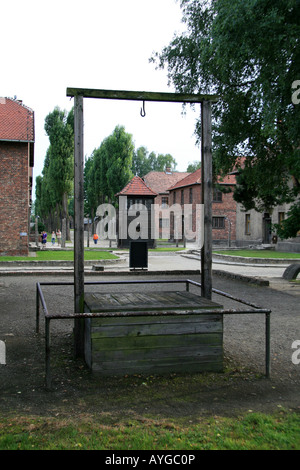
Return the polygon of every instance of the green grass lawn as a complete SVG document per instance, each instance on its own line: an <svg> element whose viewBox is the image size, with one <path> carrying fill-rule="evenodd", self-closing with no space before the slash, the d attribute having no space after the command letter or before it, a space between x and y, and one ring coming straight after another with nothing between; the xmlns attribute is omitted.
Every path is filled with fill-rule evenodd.
<svg viewBox="0 0 300 470"><path fill-rule="evenodd" d="M282 411L271 415L249 412L242 416L235 418L220 417L200 418L193 423L182 418L177 420L165 419L157 417L152 418L119 420L118 425L107 417L103 418L84 416L77 420L73 418L14 417L1 419L0 428L0 450L132 450L184 450L188 451L205 450L300 450L300 414Z"/></svg>
<svg viewBox="0 0 300 470"><path fill-rule="evenodd" d="M30 256L26 257L10 256L0 256L0 262L3 261L46 261L50 260L69 261L73 261L74 257L74 252L71 250L61 250L53 251L55 250L43 251L36 251L36 256L32 257ZM85 250L84 256L85 260L97 260L118 259L118 256L114 255L114 254L107 251L93 251Z"/></svg>
<svg viewBox="0 0 300 470"><path fill-rule="evenodd" d="M72 261L74 258L74 254L73 250L43 250L35 252L36 256L20 257L22 256L0 256L0 262L9 261L42 261L49 260ZM85 249L85 253L84 257L86 261L94 260L118 259L118 256L113 254L111 251L117 251L130 252L126 249L111 248L107 252L107 248L93 247L89 247L91 248ZM160 247L155 249L149 249L149 251L158 252L180 251L184 249L181 247Z"/></svg>
<svg viewBox="0 0 300 470"><path fill-rule="evenodd" d="M281 258L282 259L300 259L300 253L290 253L280 252L269 250L244 250L214 250L213 253L225 255L236 256L247 257L252 258L277 259Z"/></svg>

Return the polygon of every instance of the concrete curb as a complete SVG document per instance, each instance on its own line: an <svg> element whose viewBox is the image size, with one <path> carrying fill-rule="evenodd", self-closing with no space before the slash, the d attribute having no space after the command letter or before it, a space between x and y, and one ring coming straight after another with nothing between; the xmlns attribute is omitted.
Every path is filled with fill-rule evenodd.
<svg viewBox="0 0 300 470"><path fill-rule="evenodd" d="M266 266L281 265L286 265L299 262L299 259L287 258L289 259L283 258L250 258L242 257L231 255L224 255L213 253L213 257L216 261L221 260L233 264L237 263L245 265L251 264L252 265L262 265Z"/></svg>
<svg viewBox="0 0 300 470"><path fill-rule="evenodd" d="M26 269L28 267L32 267L36 268L41 267L65 267L74 268L74 261L53 260L37 261L32 260L28 261L24 260L25 261L19 261L5 261L1 262L0 267L16 267L21 267ZM127 261L123 258L118 259L89 260L83 262L85 266L102 265L111 265L109 264L118 265L123 264Z"/></svg>
<svg viewBox="0 0 300 470"><path fill-rule="evenodd" d="M239 274L231 273L226 271L218 270L213 270L213 275L215 275L221 277L225 277L225 278L253 284L260 286L269 286L270 284L268 280L256 277L247 276Z"/></svg>
<svg viewBox="0 0 300 470"><path fill-rule="evenodd" d="M100 271L86 270L84 274L86 276L165 276L188 275L200 275L200 270L176 270L148 271L144 270L128 271ZM74 276L74 273L73 269L65 270L66 269L54 270L43 269L39 270L18 270L0 271L0 276L18 276L22 275L31 276ZM211 274L221 277L260 286L269 286L270 284L268 280L244 275L231 273L219 270L213 270Z"/></svg>

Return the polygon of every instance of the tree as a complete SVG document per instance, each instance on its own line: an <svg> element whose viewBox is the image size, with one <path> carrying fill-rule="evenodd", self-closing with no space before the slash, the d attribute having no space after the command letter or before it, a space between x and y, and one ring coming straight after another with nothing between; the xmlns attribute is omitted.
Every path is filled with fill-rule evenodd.
<svg viewBox="0 0 300 470"><path fill-rule="evenodd" d="M56 229L60 224L60 220L55 220L55 217L68 220L68 198L72 194L73 184L74 160L74 114L73 109L68 113L56 107L53 111L46 116L44 128L49 138L50 145L47 150L42 173L42 177L36 178L36 214L48 220L49 229ZM67 224L67 236L69 239L69 224Z"/></svg>
<svg viewBox="0 0 300 470"><path fill-rule="evenodd" d="M191 173L195 171L200 168L201 168L201 162L195 161L193 163L189 162L188 166L186 171Z"/></svg>
<svg viewBox="0 0 300 470"><path fill-rule="evenodd" d="M169 81L173 83L177 92L194 93L217 93L221 98L213 107L213 160L215 173L225 174L234 168L239 168L238 188L234 198L248 209L267 210L278 204L291 202L299 209L300 177L300 107L293 91L300 77L300 0L180 0L187 31L183 34L175 36L170 44L152 58L160 68L168 67ZM294 224L286 224L287 230L280 234L285 237L294 236L300 228L299 210L294 209ZM200 122L195 130L199 136Z"/></svg>
<svg viewBox="0 0 300 470"><path fill-rule="evenodd" d="M115 201L115 195L128 183L133 176L131 169L134 146L131 134L126 133L124 126L116 126L111 136L105 139L103 146L103 156L106 175L107 186L106 191L108 197L110 201Z"/></svg>
<svg viewBox="0 0 300 470"><path fill-rule="evenodd" d="M152 170L151 163L151 162L148 157L148 151L146 147L142 146L141 146L133 153L132 166L132 172L134 175L142 177Z"/></svg>
<svg viewBox="0 0 300 470"><path fill-rule="evenodd" d="M175 159L169 154L160 154L156 155L155 152L148 153L148 150L142 146L135 151L133 155L132 168L132 172L136 175L142 177L151 171L165 171L167 167L172 170L176 170L177 163Z"/></svg>
<svg viewBox="0 0 300 470"><path fill-rule="evenodd" d="M133 176L131 169L134 147L131 134L126 133L124 126L116 126L112 134L103 140L99 148L94 150L90 158L86 160L84 172L84 184L86 203L86 207L88 208L90 215L94 215L98 206L105 201L112 202L116 200L115 196L130 180Z"/></svg>

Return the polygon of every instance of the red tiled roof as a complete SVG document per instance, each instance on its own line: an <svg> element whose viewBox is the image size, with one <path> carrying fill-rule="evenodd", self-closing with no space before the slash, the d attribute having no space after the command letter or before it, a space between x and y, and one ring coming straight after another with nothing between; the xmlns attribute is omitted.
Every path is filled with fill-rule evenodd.
<svg viewBox="0 0 300 470"><path fill-rule="evenodd" d="M181 187L184 187L196 184L201 184L201 169L202 168L198 169L194 172L190 174L186 177L179 181L174 185L167 189L170 191ZM218 177L218 183L221 184L234 185L236 184L236 180L235 175L230 174L223 177Z"/></svg>
<svg viewBox="0 0 300 470"><path fill-rule="evenodd" d="M8 98L0 98L0 140L17 141L30 142L34 142L34 111L23 105L21 101L15 100Z"/></svg>
<svg viewBox="0 0 300 470"><path fill-rule="evenodd" d="M127 196L153 196L153 197L157 196L157 193L155 192L147 186L143 179L138 176L135 176L117 195L117 196L122 195Z"/></svg>
<svg viewBox="0 0 300 470"><path fill-rule="evenodd" d="M153 189L158 194L167 194L170 187L174 185L180 180L191 174L187 172L166 172L152 171L143 177L143 178L147 185Z"/></svg>
<svg viewBox="0 0 300 470"><path fill-rule="evenodd" d="M171 190L176 189L182 187L191 185L196 184L200 184L201 182L201 169L198 169L194 172L189 174L184 178L178 181L172 186L167 189Z"/></svg>

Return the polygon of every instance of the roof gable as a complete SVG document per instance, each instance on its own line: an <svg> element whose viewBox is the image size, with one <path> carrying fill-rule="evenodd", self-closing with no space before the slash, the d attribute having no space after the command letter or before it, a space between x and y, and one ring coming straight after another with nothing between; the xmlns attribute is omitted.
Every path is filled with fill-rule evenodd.
<svg viewBox="0 0 300 470"><path fill-rule="evenodd" d="M201 168L200 168L186 177L181 180L180 180L174 185L167 189L170 191L183 187L185 187L197 184L201 184ZM220 176L217 179L217 183L221 185L235 185L236 183L236 178L234 174L228 174L230 175Z"/></svg>
<svg viewBox="0 0 300 470"><path fill-rule="evenodd" d="M192 173L188 174L189 175L180 180L174 185L167 189L172 190L182 187L201 183L201 169L198 169Z"/></svg>
<svg viewBox="0 0 300 470"><path fill-rule="evenodd" d="M8 98L0 98L0 140L30 142L34 142L34 111L23 105L21 101L15 100Z"/></svg>
<svg viewBox="0 0 300 470"><path fill-rule="evenodd" d="M155 171L151 171L146 175L143 178L147 185L152 188L158 194L167 194L169 188L191 173L185 172L171 172L173 173Z"/></svg>
<svg viewBox="0 0 300 470"><path fill-rule="evenodd" d="M150 196L154 197L158 194L151 189L147 186L147 185L143 180L143 179L138 176L136 176L116 195L119 196Z"/></svg>

